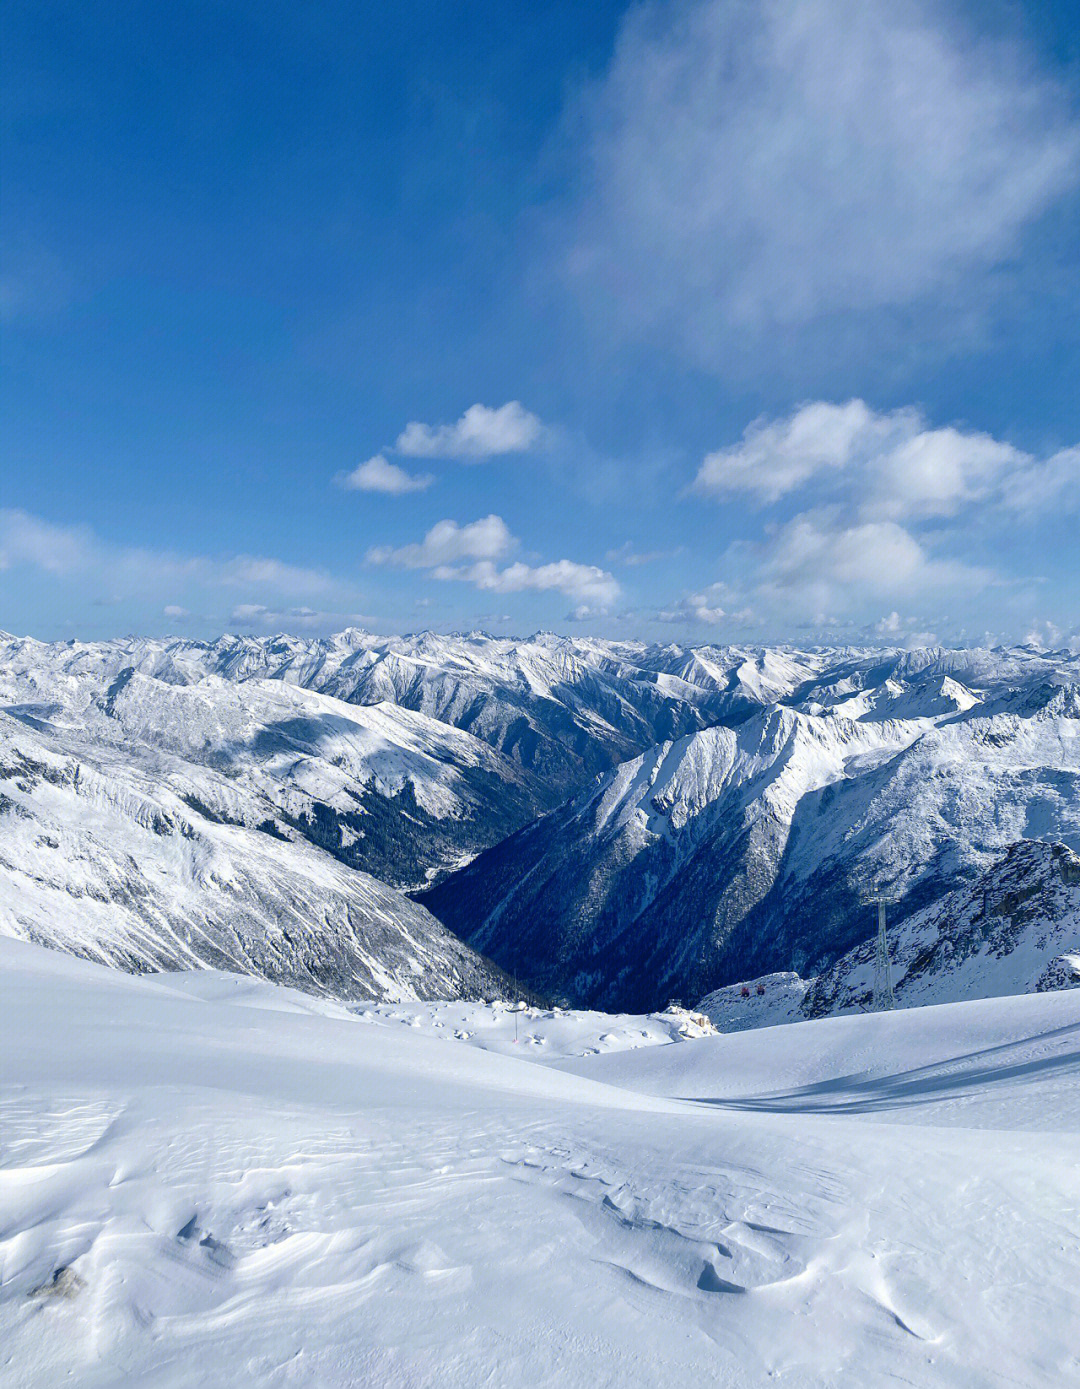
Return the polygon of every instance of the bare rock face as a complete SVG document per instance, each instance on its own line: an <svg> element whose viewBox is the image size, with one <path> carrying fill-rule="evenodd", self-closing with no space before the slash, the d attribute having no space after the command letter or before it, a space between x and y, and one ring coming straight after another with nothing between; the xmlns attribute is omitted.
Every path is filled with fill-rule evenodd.
<svg viewBox="0 0 1080 1389"><path fill-rule="evenodd" d="M86 1286L85 1280L70 1266L65 1266L56 1269L50 1279L30 1291L29 1296L36 1299L71 1299L77 1296Z"/></svg>
<svg viewBox="0 0 1080 1389"><path fill-rule="evenodd" d="M1080 987L1080 951L1060 955L1052 959L1035 986L1037 991L1042 992L1060 989Z"/></svg>

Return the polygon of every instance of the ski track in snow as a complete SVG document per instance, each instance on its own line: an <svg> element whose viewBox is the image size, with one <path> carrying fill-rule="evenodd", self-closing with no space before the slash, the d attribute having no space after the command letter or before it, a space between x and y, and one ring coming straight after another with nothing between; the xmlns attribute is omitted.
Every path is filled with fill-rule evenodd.
<svg viewBox="0 0 1080 1389"><path fill-rule="evenodd" d="M510 1014L492 1015L486 1039L452 1035L461 1003L363 1011L226 975L131 977L18 942L0 940L0 1377L6 1385L431 1385L656 1386L675 1384L1054 1386L1080 1382L1080 1191L1076 1131L1080 1124L1080 991L838 1019L674 1043L655 1020L582 1014L530 1014L523 1026L552 1040L526 1047L510 1041Z"/></svg>

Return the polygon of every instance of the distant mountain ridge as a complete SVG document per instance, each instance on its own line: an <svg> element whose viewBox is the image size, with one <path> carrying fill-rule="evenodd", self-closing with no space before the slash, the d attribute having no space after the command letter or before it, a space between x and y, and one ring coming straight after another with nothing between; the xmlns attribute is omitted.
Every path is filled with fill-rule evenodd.
<svg viewBox="0 0 1080 1389"><path fill-rule="evenodd" d="M566 637L543 632L521 640L476 633L448 637L429 632L385 638L352 628L329 638L224 636L214 641L133 638L93 643L43 643L27 638L0 641L0 677L10 689L27 684L104 689L128 667L168 685L193 685L214 674L233 683L274 679L357 705L394 704L471 733L529 771L532 789L553 807L600 773L660 743L719 724L733 726L772 702L816 712L894 682L903 690L948 678L979 692L980 699L1069 672L1080 681L1080 656L1025 648L911 651L862 647L822 649L667 644Z"/></svg>

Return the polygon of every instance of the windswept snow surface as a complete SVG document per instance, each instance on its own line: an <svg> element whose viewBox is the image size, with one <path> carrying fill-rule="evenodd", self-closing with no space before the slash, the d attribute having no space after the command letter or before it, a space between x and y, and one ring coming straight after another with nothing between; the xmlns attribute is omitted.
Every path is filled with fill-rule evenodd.
<svg viewBox="0 0 1080 1389"><path fill-rule="evenodd" d="M134 977L17 941L0 941L0 1378L9 1386L84 1385L554 1386L784 1385L1055 1386L1080 1380L1080 1172L1080 990L840 1019L533 1064L260 982L213 975Z"/></svg>

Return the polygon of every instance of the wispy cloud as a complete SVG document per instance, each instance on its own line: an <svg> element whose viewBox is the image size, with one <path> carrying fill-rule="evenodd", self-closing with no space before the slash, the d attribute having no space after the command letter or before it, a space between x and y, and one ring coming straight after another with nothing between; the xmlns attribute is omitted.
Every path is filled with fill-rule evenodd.
<svg viewBox="0 0 1080 1389"><path fill-rule="evenodd" d="M684 552L684 547L678 546L670 549L648 550L639 550L628 540L622 545L607 552L605 558L607 562L627 567L637 567L677 557Z"/></svg>
<svg viewBox="0 0 1080 1389"><path fill-rule="evenodd" d="M399 466L389 461L380 453L358 465L353 471L339 475L339 484L347 490L356 490L393 495L398 495L425 490L435 481L432 474L411 474Z"/></svg>
<svg viewBox="0 0 1080 1389"><path fill-rule="evenodd" d="M478 403L469 407L457 422L435 426L414 421L407 424L395 443L395 450L405 456L456 459L465 462L476 462L497 455L527 452L538 445L545 432L540 420L516 400L495 408Z"/></svg>
<svg viewBox="0 0 1080 1389"><path fill-rule="evenodd" d="M1043 650L1067 650L1074 654L1080 653L1080 626L1069 632L1047 619L1032 619L1025 637L1026 643Z"/></svg>
<svg viewBox="0 0 1080 1389"><path fill-rule="evenodd" d="M914 616L901 617L898 611L894 610L864 630L867 641L884 642L889 645L897 645L912 649L936 645L938 641L937 633L929 629L924 619Z"/></svg>
<svg viewBox="0 0 1080 1389"><path fill-rule="evenodd" d="M951 590L960 586L983 585L992 581L991 571L932 556L910 532L893 520L847 523L835 510L823 508L796 516L772 536L765 547L761 576L764 582L779 590L797 590L803 595L819 590L824 594L839 588L882 593L922 592L928 589ZM821 596L818 606L827 605L828 598Z"/></svg>
<svg viewBox="0 0 1080 1389"><path fill-rule="evenodd" d="M348 594L350 588L323 571L294 565L273 557L245 555L214 557L115 545L106 542L87 527L58 525L18 509L0 510L0 570L35 569L60 579L76 580L84 586L122 595L126 601L189 586L209 594L252 592L271 595L280 600L295 600L337 593ZM178 603L170 602L163 610L164 615L175 621L188 614Z"/></svg>
<svg viewBox="0 0 1080 1389"><path fill-rule="evenodd" d="M0 569L7 569L22 565L39 568L53 574L65 574L92 566L102 549L88 527L58 526L18 509L2 509L0 513Z"/></svg>
<svg viewBox="0 0 1080 1389"><path fill-rule="evenodd" d="M357 625L370 620L362 614L327 610L320 610L305 606L273 607L256 603L244 603L234 606L231 615L231 621L242 628L255 629L299 630L340 628Z"/></svg>
<svg viewBox="0 0 1080 1389"><path fill-rule="evenodd" d="M785 345L777 335L837 315L861 315L958 296L966 284L974 301L986 297L986 273L1014 253L1025 228L1078 183L1080 130L1066 98L1015 43L981 41L964 31L962 15L914 0L675 0L634 6L627 12L608 74L584 94L576 114L589 164L565 262L579 292L600 298L597 317L626 336L676 345L707 366L731 360L748 335L765 335L773 354Z"/></svg>
<svg viewBox="0 0 1080 1389"><path fill-rule="evenodd" d="M853 620L864 620L867 608L899 602L945 603L959 601L968 607L975 596L1002 586L1005 580L991 568L941 553L942 539L937 530L920 536L893 520L858 520L837 506L821 506L769 526L759 541L733 543L723 558L721 568L730 577L729 600L757 613L762 621L788 631L797 620L837 631ZM876 635L890 637L897 634L883 629Z"/></svg>

